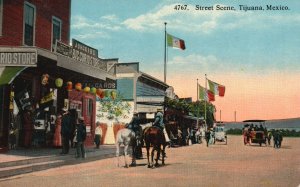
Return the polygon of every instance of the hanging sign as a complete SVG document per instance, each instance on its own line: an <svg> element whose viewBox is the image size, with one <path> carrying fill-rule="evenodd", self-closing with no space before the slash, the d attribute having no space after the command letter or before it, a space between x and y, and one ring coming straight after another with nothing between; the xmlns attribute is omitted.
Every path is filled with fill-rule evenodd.
<svg viewBox="0 0 300 187"><path fill-rule="evenodd" d="M95 68L100 69L106 71L107 71L107 66L103 59L98 58L98 52L97 50L86 45L74 39L71 41L73 42L73 46L69 46L65 44L60 41L56 41L56 43L55 52L74 59L79 63L94 67Z"/></svg>
<svg viewBox="0 0 300 187"><path fill-rule="evenodd" d="M19 49L14 51L14 48L11 48L11 51L5 50L1 50L1 47L0 49L0 66L32 66L36 67L37 65L37 51L35 50L31 50L27 49L19 50Z"/></svg>

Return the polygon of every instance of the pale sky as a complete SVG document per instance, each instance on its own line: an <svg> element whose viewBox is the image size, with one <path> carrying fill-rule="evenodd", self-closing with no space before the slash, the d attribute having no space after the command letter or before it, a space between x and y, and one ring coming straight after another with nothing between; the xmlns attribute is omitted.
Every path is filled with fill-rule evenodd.
<svg viewBox="0 0 300 187"><path fill-rule="evenodd" d="M71 37L98 49L100 58L119 58L119 62L140 62L140 70L158 78L163 81L164 43L164 22L167 22L167 32L185 41L186 51L168 48L167 77L167 83L175 89L176 94L180 97L193 97L193 101L197 99L197 77L201 86L205 86L205 73L209 79L226 86L225 97L216 97L216 101L212 103L217 107L216 117L219 121L221 109L221 120L234 121L234 110L238 121L249 119L276 119L300 117L300 98L299 94L300 68L300 1L294 0L231 0L227 1L201 0L184 0L180 1L168 0L120 0L116 1L98 0L72 0L71 29ZM261 6L265 11L246 11L240 10L239 5L256 6ZM289 10L267 10L266 5L278 5L287 6ZM196 5L205 6L214 6L214 11L195 11ZM216 5L227 6L232 6L236 9L232 11L224 11L216 10ZM179 4L187 6L188 10L175 10L174 6Z"/></svg>

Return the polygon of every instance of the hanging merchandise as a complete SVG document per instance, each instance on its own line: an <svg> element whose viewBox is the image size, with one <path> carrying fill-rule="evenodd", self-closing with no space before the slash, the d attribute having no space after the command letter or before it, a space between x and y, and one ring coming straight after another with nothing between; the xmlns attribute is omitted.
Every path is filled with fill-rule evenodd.
<svg viewBox="0 0 300 187"><path fill-rule="evenodd" d="M16 116L19 112L19 107L18 109L15 99L13 102L14 107L13 105L13 114Z"/></svg>
<svg viewBox="0 0 300 187"><path fill-rule="evenodd" d="M90 89L90 93L95 94L96 94L96 89L97 88L93 87Z"/></svg>
<svg viewBox="0 0 300 187"><path fill-rule="evenodd" d="M56 91L54 90L52 91L48 94L41 98L40 102L39 103L39 107L40 109L44 109L51 106L54 106L54 101L56 100L57 94L56 96Z"/></svg>
<svg viewBox="0 0 300 187"><path fill-rule="evenodd" d="M82 84L81 83L77 83L75 84L75 88L77 91L81 91L82 89Z"/></svg>
<svg viewBox="0 0 300 187"><path fill-rule="evenodd" d="M10 94L10 100L9 109L12 110L14 109L14 91L11 91Z"/></svg>
<svg viewBox="0 0 300 187"><path fill-rule="evenodd" d="M23 110L25 110L26 107L31 106L31 98L30 100L29 92L25 89L21 91L15 95L15 98L17 102L17 105Z"/></svg>
<svg viewBox="0 0 300 187"><path fill-rule="evenodd" d="M88 86L84 88L84 92L88 93L89 91L90 93L90 86L89 88Z"/></svg>
<svg viewBox="0 0 300 187"><path fill-rule="evenodd" d="M117 96L117 92L114 90L112 91L111 92L111 98L114 100Z"/></svg>
<svg viewBox="0 0 300 187"><path fill-rule="evenodd" d="M104 91L105 95L104 93L105 97L110 97L110 90L106 90Z"/></svg>
<svg viewBox="0 0 300 187"><path fill-rule="evenodd" d="M97 96L102 99L104 97L104 93L102 89L100 88L99 87L96 91Z"/></svg>
<svg viewBox="0 0 300 187"><path fill-rule="evenodd" d="M67 88L66 86L67 91L72 91L72 82L70 81L67 82Z"/></svg>
<svg viewBox="0 0 300 187"><path fill-rule="evenodd" d="M46 85L48 84L49 79L49 75L47 74L43 74L41 80L41 84L45 86Z"/></svg>
<svg viewBox="0 0 300 187"><path fill-rule="evenodd" d="M62 87L63 83L63 79L59 78L58 77L55 81L56 88L57 86L58 88Z"/></svg>

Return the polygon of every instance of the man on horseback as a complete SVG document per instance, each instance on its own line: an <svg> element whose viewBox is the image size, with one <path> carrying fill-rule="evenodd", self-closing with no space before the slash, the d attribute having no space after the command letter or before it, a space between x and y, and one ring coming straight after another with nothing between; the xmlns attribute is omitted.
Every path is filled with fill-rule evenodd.
<svg viewBox="0 0 300 187"><path fill-rule="evenodd" d="M166 143L169 144L170 144L170 140L167 133L165 129L165 125L163 121L163 114L161 109L158 109L156 114L154 122L153 121L153 126L155 126L161 129L161 131L163 131Z"/></svg>
<svg viewBox="0 0 300 187"><path fill-rule="evenodd" d="M142 158L142 145L140 145L141 139L142 129L140 125L140 120L138 116L138 113L135 111L133 115L132 119L126 127L127 128L132 130L133 131L134 131L137 143L136 152L136 153L135 157L138 158Z"/></svg>

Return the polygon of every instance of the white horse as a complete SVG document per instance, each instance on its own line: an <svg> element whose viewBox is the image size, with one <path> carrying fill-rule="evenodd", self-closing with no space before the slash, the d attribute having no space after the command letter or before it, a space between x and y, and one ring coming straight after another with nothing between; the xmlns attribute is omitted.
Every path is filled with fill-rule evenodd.
<svg viewBox="0 0 300 187"><path fill-rule="evenodd" d="M120 147L123 143L124 147L124 153L125 167L128 168L127 159L128 153L128 149L130 145L132 148L132 161L131 166L135 166L136 164L135 154L136 142L136 136L133 130L125 128L124 129L120 129L117 133L116 138L116 156L118 160L117 166L119 167L119 161Z"/></svg>

